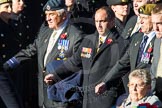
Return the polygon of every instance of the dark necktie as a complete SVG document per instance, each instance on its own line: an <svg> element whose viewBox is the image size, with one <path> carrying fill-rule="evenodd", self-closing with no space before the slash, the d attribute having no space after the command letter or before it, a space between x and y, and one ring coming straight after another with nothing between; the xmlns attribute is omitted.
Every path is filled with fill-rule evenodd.
<svg viewBox="0 0 162 108"><path fill-rule="evenodd" d="M138 57L137 64L141 62L141 58L146 45L148 37L146 34L143 38L142 42L141 42L138 54Z"/></svg>

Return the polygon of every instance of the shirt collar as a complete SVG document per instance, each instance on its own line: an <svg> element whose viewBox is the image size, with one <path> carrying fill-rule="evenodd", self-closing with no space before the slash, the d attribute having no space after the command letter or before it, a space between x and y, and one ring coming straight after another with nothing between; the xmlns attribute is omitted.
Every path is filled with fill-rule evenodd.
<svg viewBox="0 0 162 108"><path fill-rule="evenodd" d="M63 23L64 24L61 24L59 28L56 30L55 29L56 32L61 31L67 26L68 20L67 18Z"/></svg>
<svg viewBox="0 0 162 108"><path fill-rule="evenodd" d="M145 34L143 35L147 35L149 38L153 38L155 35L155 31L152 31L148 34L143 33Z"/></svg>

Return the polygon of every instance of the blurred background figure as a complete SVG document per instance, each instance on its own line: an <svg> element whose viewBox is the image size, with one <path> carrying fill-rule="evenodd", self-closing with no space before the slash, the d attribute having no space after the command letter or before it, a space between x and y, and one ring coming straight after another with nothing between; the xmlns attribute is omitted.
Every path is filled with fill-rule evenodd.
<svg viewBox="0 0 162 108"><path fill-rule="evenodd" d="M15 89L15 87L14 87L12 82L7 72L4 71L2 67L2 59L0 56L0 88L1 86L0 91L0 96L2 100L0 102L0 108L23 108L22 103L21 105L20 101L17 96L17 91Z"/></svg>
<svg viewBox="0 0 162 108"><path fill-rule="evenodd" d="M162 107L162 103L161 102L158 98L158 97L153 94L152 95L151 88L151 77L150 72L143 69L137 69L133 71L129 74L129 81L128 86L129 90L129 94L125 94L120 96L117 101L116 107L119 108L133 108L139 106L143 104L148 104L156 106L156 108ZM146 106L145 106L145 107L149 108Z"/></svg>
<svg viewBox="0 0 162 108"><path fill-rule="evenodd" d="M115 21L115 26L119 33L120 34L121 34L126 24L126 23L128 20L130 16L129 17L130 9L130 1L128 0L107 0L107 4L111 7L115 14L115 18L116 16Z"/></svg>
<svg viewBox="0 0 162 108"><path fill-rule="evenodd" d="M41 0L37 1L19 0L13 0L11 6L12 4L12 8L10 9L10 13L9 17L8 16L3 13L3 19L6 17L9 19L3 21L7 22L6 23L2 23L0 28L2 29L0 31L1 33L0 41L1 53L0 55L3 63L7 59L11 57L17 52L21 49L26 47L27 44L31 43L35 39L36 35L44 17L43 12L43 8L44 4L48 1ZM21 66L20 68L13 71L14 72L9 72L9 73L11 77L14 82L14 84L17 88L19 93L19 95L24 105L28 108L35 108L38 106L37 103L37 73L37 69L36 65L31 65L31 63L35 63L36 64L36 59L32 59L32 60L25 63L26 65ZM34 10L32 9L35 8Z"/></svg>
<svg viewBox="0 0 162 108"><path fill-rule="evenodd" d="M24 8L24 0L12 0L12 12L16 14L19 14Z"/></svg>
<svg viewBox="0 0 162 108"><path fill-rule="evenodd" d="M9 24L9 21L11 17L12 9L12 1L10 0L0 0L0 45L1 43L0 47L1 51L0 50L1 61L2 65L8 58L12 57L12 55L14 55L17 51L21 49L21 42L23 42L23 38L19 37L17 33ZM5 108L6 107L2 104L1 108ZM3 83L3 79L1 79L0 80L2 80ZM6 95L4 94L2 93L2 95ZM19 95L20 97L20 94Z"/></svg>
<svg viewBox="0 0 162 108"><path fill-rule="evenodd" d="M93 13L94 15L93 11L90 11L89 7L86 7L86 8L82 5L82 1L76 0L65 0L65 5L67 6L68 16L70 20L70 22L80 29L85 33L87 34L91 34L94 33L95 29L95 27L93 19ZM88 28L90 29L87 29Z"/></svg>

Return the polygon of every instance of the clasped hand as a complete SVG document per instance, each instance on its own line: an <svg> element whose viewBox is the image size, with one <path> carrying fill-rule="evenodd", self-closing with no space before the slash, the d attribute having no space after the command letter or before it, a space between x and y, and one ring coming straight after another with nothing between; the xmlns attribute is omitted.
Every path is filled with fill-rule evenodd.
<svg viewBox="0 0 162 108"><path fill-rule="evenodd" d="M44 81L47 85L52 85L54 82L54 75L53 74L49 74L45 76Z"/></svg>
<svg viewBox="0 0 162 108"><path fill-rule="evenodd" d="M100 94L104 93L106 90L106 84L103 82L99 83L95 88L95 93L99 95Z"/></svg>

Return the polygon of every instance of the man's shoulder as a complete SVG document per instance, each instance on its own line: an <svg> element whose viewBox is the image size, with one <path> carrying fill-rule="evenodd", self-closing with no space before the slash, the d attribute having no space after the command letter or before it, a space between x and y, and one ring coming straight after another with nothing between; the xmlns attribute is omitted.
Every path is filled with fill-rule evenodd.
<svg viewBox="0 0 162 108"><path fill-rule="evenodd" d="M130 17L127 23L134 23L132 22L136 23L137 21L137 17L138 19L137 15L133 15L135 16Z"/></svg>
<svg viewBox="0 0 162 108"><path fill-rule="evenodd" d="M85 37L85 38L90 39L91 39L99 35L97 31L93 32L95 33L90 34L86 34Z"/></svg>
<svg viewBox="0 0 162 108"><path fill-rule="evenodd" d="M135 28L134 27L137 21L137 16L135 15L131 17L127 22L125 26L125 29L129 29L131 27Z"/></svg>
<svg viewBox="0 0 162 108"><path fill-rule="evenodd" d="M136 24L137 20L137 16L135 15L131 17L127 22L125 26L121 35L126 38L130 38L129 37L131 34Z"/></svg>
<svg viewBox="0 0 162 108"><path fill-rule="evenodd" d="M78 32L78 31L81 32L80 28L75 25L76 24L69 23L67 26L67 28L74 31L75 33L75 31Z"/></svg>
<svg viewBox="0 0 162 108"><path fill-rule="evenodd" d="M145 34L142 32L138 32L134 34L133 34L131 38L132 38L132 41L140 40L143 36Z"/></svg>

